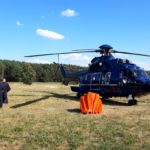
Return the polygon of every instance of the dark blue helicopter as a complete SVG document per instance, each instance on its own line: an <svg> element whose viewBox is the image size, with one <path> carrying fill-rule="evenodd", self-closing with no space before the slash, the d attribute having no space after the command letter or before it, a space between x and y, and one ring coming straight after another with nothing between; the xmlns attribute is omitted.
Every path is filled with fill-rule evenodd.
<svg viewBox="0 0 150 150"><path fill-rule="evenodd" d="M56 53L44 54L34 55L24 56L27 57L32 57L50 55L58 55L58 61L59 59L59 54L80 53L94 52L98 52L102 55L100 57L96 57L92 59L88 69L86 70L73 73L69 73L65 70L63 65L60 65L60 69L64 78L64 79L63 83L67 86L70 81L79 81L79 86L71 86L71 90L75 92L77 92L77 96L79 97L85 93L89 92L90 91L97 93L98 93L105 99L111 97L128 97L128 104L131 105L138 103L134 97L144 95L150 93L150 79L146 72L141 68L131 62L127 59L121 59L112 57L112 53L118 53L135 55L144 56L150 57L150 55L148 55L136 53L125 52L113 50L113 48L109 45L100 45L99 49L93 49L73 50L72 52Z"/></svg>

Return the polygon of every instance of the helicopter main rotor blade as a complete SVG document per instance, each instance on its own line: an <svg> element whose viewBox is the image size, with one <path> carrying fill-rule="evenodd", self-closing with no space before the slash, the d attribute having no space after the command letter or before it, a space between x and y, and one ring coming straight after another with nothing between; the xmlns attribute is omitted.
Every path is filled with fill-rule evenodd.
<svg viewBox="0 0 150 150"><path fill-rule="evenodd" d="M96 52L100 50L101 49L79 49L75 50L71 50L74 52Z"/></svg>
<svg viewBox="0 0 150 150"><path fill-rule="evenodd" d="M73 53L88 53L88 52L95 52L95 51L93 51L93 49L88 49L88 50L87 49L83 51L75 51L74 49L72 52L62 52L62 53L48 53L48 54L36 54L36 55L28 55L23 57L40 57L40 56L48 56L48 55L73 54ZM87 51L86 50L87 50Z"/></svg>
<svg viewBox="0 0 150 150"><path fill-rule="evenodd" d="M125 54L134 55L143 56L150 57L150 55L137 53L126 52L122 51L111 50L110 52L113 53L118 53Z"/></svg>

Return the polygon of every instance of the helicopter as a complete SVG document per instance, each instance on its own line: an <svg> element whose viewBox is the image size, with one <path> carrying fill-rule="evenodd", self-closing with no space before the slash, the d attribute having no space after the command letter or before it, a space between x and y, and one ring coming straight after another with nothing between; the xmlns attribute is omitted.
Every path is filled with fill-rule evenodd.
<svg viewBox="0 0 150 150"><path fill-rule="evenodd" d="M150 78L145 71L145 70L130 61L131 60L125 59L116 58L111 54L116 53L118 53L132 55L136 55L141 56L150 57L150 55L120 51L114 50L113 47L107 44L103 44L97 49L87 49L73 50L69 52L55 53L44 54L32 55L24 56L27 57L34 57L50 55L58 55L58 64L59 62L59 55L61 54L82 53L87 53L98 52L102 55L98 57L94 57L86 70L78 71L73 73L69 73L69 72L65 70L64 65L60 64L60 70L64 78L63 82L66 86L71 81L77 81L79 82L78 86L71 86L72 91L77 93L77 97L79 97L86 93L90 92L89 91L97 93L104 99L106 99L112 97L127 97L128 101L128 105L133 105L137 104L137 100L134 98L137 96L145 95L150 93Z"/></svg>

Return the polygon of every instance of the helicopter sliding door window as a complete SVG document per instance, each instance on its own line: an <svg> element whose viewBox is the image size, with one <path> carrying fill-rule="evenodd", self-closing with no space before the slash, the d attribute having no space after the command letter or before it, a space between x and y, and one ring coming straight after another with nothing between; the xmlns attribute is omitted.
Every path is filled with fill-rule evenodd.
<svg viewBox="0 0 150 150"><path fill-rule="evenodd" d="M81 80L80 84L80 88L84 89L85 93L86 92L90 90L91 80L91 74L87 74L82 77L84 78L80 78L80 82Z"/></svg>
<svg viewBox="0 0 150 150"><path fill-rule="evenodd" d="M96 73L92 74L91 80L92 78L91 85L91 90L99 90L100 88L100 87L101 73Z"/></svg>

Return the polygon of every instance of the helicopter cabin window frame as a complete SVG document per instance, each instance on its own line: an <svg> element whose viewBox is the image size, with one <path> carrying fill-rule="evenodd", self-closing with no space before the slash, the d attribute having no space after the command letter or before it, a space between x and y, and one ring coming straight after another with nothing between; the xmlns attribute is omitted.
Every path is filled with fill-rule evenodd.
<svg viewBox="0 0 150 150"><path fill-rule="evenodd" d="M91 80L92 74L90 73L87 74L82 76L80 79L82 85L90 85L91 84Z"/></svg>
<svg viewBox="0 0 150 150"><path fill-rule="evenodd" d="M97 73L93 73L91 77L91 81L90 88L92 90L99 90L100 88L101 81L102 73L103 72L99 72Z"/></svg>
<svg viewBox="0 0 150 150"><path fill-rule="evenodd" d="M101 78L101 74L103 73L100 72L98 73L93 73L92 76L91 80L94 81L98 81L100 83Z"/></svg>
<svg viewBox="0 0 150 150"><path fill-rule="evenodd" d="M104 80L104 84L108 85L109 83L110 85L111 73L112 72L107 72L105 75Z"/></svg>

